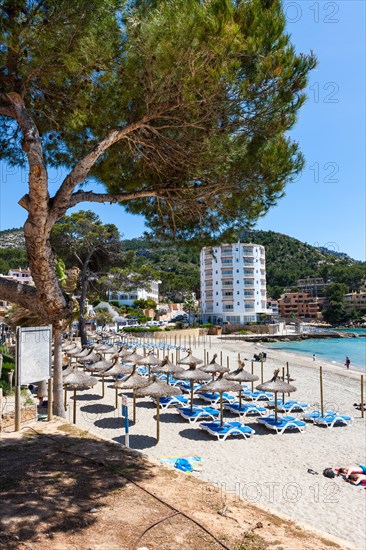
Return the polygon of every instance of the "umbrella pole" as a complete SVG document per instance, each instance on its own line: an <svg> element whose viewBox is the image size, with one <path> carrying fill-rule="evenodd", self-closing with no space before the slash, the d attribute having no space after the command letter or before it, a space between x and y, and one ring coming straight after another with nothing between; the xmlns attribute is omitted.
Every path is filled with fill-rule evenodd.
<svg viewBox="0 0 366 550"><path fill-rule="evenodd" d="M64 393L64 408L66 412L67 409L67 387L65 384Z"/></svg>
<svg viewBox="0 0 366 550"><path fill-rule="evenodd" d="M255 373L254 372L254 363L252 359L251 364L251 374ZM254 388L254 381L252 381L251 384L251 391L253 394Z"/></svg>
<svg viewBox="0 0 366 550"><path fill-rule="evenodd" d="M323 370L321 365L320 367L320 398L321 412L321 416L325 415L324 414L324 410L323 393Z"/></svg>
<svg viewBox="0 0 366 550"><path fill-rule="evenodd" d="M290 381L290 377L289 366L289 362L286 362L286 366L287 378L287 382L289 385ZM290 393L288 393L288 396L290 396Z"/></svg>
<svg viewBox="0 0 366 550"><path fill-rule="evenodd" d="M192 413L193 410L193 396L194 384L193 380L190 381L191 387L191 400L190 407Z"/></svg>
<svg viewBox="0 0 366 550"><path fill-rule="evenodd" d="M283 366L282 371L282 376L284 382L285 380L285 370ZM282 393L282 401L284 404L285 400L285 395L286 394Z"/></svg>
<svg viewBox="0 0 366 550"><path fill-rule="evenodd" d="M73 409L73 423L76 424L76 389L74 386L74 394L73 398L74 396Z"/></svg>
<svg viewBox="0 0 366 550"><path fill-rule="evenodd" d="M159 441L160 435L160 399L161 398L157 397L157 441Z"/></svg>
<svg viewBox="0 0 366 550"><path fill-rule="evenodd" d="M135 390L132 390L133 396L133 422L136 423L136 399Z"/></svg>
<svg viewBox="0 0 366 550"><path fill-rule="evenodd" d="M223 425L223 405L222 392L220 392L220 427L224 426Z"/></svg>
<svg viewBox="0 0 366 550"><path fill-rule="evenodd" d="M104 376L103 374L102 376L102 398L104 398L105 392Z"/></svg>
<svg viewBox="0 0 366 550"><path fill-rule="evenodd" d="M242 390L240 390L239 393L239 411L241 411L242 403Z"/></svg>
<svg viewBox="0 0 366 550"><path fill-rule="evenodd" d="M118 407L118 389L116 386L115 391L115 409L119 408Z"/></svg>
<svg viewBox="0 0 366 550"><path fill-rule="evenodd" d="M278 416L277 411L278 413L277 408L277 400L278 392L274 392L275 394L275 423L277 423L277 418Z"/></svg>

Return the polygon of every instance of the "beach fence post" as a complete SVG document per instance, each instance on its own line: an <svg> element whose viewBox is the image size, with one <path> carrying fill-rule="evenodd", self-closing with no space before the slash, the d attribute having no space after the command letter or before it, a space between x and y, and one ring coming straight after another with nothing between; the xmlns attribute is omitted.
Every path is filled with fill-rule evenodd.
<svg viewBox="0 0 366 550"><path fill-rule="evenodd" d="M254 362L252 359L251 364L251 374L254 374ZM253 394L254 388L254 381L251 381L251 391Z"/></svg>
<svg viewBox="0 0 366 550"><path fill-rule="evenodd" d="M263 358L261 358L261 381L262 385L264 381L263 364ZM283 374L283 380L284 378L284 373ZM284 368L283 371L284 372Z"/></svg>
<svg viewBox="0 0 366 550"><path fill-rule="evenodd" d="M324 367L320 366L320 396L321 414L322 418L324 414L324 409L323 390L323 368Z"/></svg>
<svg viewBox="0 0 366 550"><path fill-rule="evenodd" d="M361 417L364 418L364 382L364 375L361 375Z"/></svg>

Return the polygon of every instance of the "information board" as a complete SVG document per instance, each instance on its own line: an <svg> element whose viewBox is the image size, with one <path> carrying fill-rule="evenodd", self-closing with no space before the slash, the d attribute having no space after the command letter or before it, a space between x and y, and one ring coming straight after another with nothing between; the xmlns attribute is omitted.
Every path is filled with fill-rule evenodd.
<svg viewBox="0 0 366 550"><path fill-rule="evenodd" d="M47 380L51 377L52 359L52 326L43 326L41 327L17 327L17 369L18 385L26 385L40 381Z"/></svg>

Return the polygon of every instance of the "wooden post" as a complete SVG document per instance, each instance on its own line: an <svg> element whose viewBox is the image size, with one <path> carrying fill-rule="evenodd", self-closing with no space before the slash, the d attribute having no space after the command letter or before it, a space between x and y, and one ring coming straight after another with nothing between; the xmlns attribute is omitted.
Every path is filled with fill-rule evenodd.
<svg viewBox="0 0 366 550"><path fill-rule="evenodd" d="M239 363L241 356L240 358L240 353L238 353L238 361Z"/></svg>
<svg viewBox="0 0 366 550"><path fill-rule="evenodd" d="M53 379L51 378L49 378L48 383L48 411L47 409L48 415L48 421L51 421L53 417L52 410L52 404L53 390L52 385L53 387Z"/></svg>
<svg viewBox="0 0 366 550"><path fill-rule="evenodd" d="M264 379L263 378L263 359L261 359L261 383L263 384Z"/></svg>
<svg viewBox="0 0 366 550"><path fill-rule="evenodd" d="M289 362L286 362L286 366L287 378L287 382L289 385L290 381L290 377L289 366ZM290 396L290 393L288 393L288 396Z"/></svg>
<svg viewBox="0 0 366 550"><path fill-rule="evenodd" d="M118 409L118 389L116 386L115 391L115 409Z"/></svg>
<svg viewBox="0 0 366 550"><path fill-rule="evenodd" d="M283 366L282 371L282 378L285 383L285 369ZM286 394L282 393L282 401L284 404L285 400L285 395Z"/></svg>
<svg viewBox="0 0 366 550"><path fill-rule="evenodd" d="M102 375L102 398L104 398L105 394L105 386L104 379L104 375Z"/></svg>
<svg viewBox="0 0 366 550"><path fill-rule="evenodd" d="M227 358L227 367L230 368L230 359L228 355Z"/></svg>
<svg viewBox="0 0 366 550"><path fill-rule="evenodd" d="M135 390L132 390L133 398L133 422L135 425L136 421L136 399Z"/></svg>
<svg viewBox="0 0 366 550"><path fill-rule="evenodd" d="M66 412L67 409L67 385L65 385L64 390L64 408Z"/></svg>
<svg viewBox="0 0 366 550"><path fill-rule="evenodd" d="M320 398L321 412L321 416L325 415L324 414L324 410L323 393L323 369L321 365L320 367Z"/></svg>
<svg viewBox="0 0 366 550"><path fill-rule="evenodd" d="M361 417L364 418L364 375L361 375Z"/></svg>
<svg viewBox="0 0 366 550"><path fill-rule="evenodd" d="M254 374L254 362L252 359L251 364L251 374ZM254 389L254 381L252 381L251 384L251 390L253 393Z"/></svg>
<svg viewBox="0 0 366 550"><path fill-rule="evenodd" d="M73 423L76 424L76 387L74 387L73 396Z"/></svg>
<svg viewBox="0 0 366 550"><path fill-rule="evenodd" d="M224 352L220 351L220 363L222 366L223 358L223 353Z"/></svg>
<svg viewBox="0 0 366 550"><path fill-rule="evenodd" d="M159 441L160 435L160 399L161 398L157 397L157 441Z"/></svg>

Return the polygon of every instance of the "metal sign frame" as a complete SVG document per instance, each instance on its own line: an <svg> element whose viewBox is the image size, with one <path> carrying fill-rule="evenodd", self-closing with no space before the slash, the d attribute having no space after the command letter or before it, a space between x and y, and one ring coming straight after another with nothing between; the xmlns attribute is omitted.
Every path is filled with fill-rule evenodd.
<svg viewBox="0 0 366 550"><path fill-rule="evenodd" d="M16 385L26 385L51 378L52 368L52 326L30 327L17 327L16 332ZM25 345L30 346L35 346L39 355L29 355L29 351L27 348L27 368L24 367L24 359L23 354ZM44 366L39 374L40 362L44 362ZM33 366L34 375L30 374Z"/></svg>

